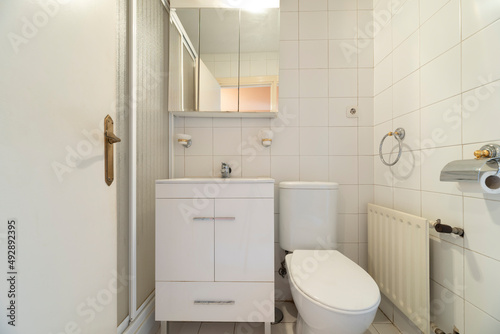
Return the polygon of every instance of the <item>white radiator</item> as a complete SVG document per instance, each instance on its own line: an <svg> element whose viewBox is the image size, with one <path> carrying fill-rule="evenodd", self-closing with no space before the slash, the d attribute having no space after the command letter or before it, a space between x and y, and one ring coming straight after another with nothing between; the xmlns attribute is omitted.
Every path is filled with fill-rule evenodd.
<svg viewBox="0 0 500 334"><path fill-rule="evenodd" d="M369 272L378 284L382 293L397 307L425 334L430 334L430 300L429 245L429 222L424 218L415 216L402 212L368 203L368 266Z"/></svg>

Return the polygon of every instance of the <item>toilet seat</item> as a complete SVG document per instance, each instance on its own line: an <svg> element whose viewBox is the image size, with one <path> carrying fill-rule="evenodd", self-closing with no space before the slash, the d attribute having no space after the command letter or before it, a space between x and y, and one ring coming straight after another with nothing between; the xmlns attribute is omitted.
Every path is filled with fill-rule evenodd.
<svg viewBox="0 0 500 334"><path fill-rule="evenodd" d="M301 292L316 302L328 308L342 312L355 313L368 311L379 305L380 301L380 293L378 287L372 277L356 264L339 252L334 250L297 250L291 254L287 255L287 263L290 277Z"/></svg>

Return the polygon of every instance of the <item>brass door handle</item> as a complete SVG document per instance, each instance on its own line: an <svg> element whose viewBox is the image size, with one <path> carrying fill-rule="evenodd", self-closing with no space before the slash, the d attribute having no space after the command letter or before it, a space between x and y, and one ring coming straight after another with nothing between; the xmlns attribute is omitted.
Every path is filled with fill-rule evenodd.
<svg viewBox="0 0 500 334"><path fill-rule="evenodd" d="M121 142L121 139L116 136L113 132L114 128L114 123L111 117L107 115L104 121L104 140L105 162L105 183L109 186L113 183L114 179L114 155L113 144L116 143Z"/></svg>
<svg viewBox="0 0 500 334"><path fill-rule="evenodd" d="M116 143L121 142L121 139L116 136L112 131L107 130L106 132L105 130L105 137L110 145Z"/></svg>

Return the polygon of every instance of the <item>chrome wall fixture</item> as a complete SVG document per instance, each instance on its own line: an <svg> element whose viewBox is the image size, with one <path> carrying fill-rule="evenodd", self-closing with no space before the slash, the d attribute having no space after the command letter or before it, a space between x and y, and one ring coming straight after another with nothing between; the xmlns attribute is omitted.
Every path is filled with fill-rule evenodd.
<svg viewBox="0 0 500 334"><path fill-rule="evenodd" d="M191 147L192 143L192 140L190 135L184 134L177 134L176 137L177 137L177 141L178 143L186 148L187 148Z"/></svg>
<svg viewBox="0 0 500 334"><path fill-rule="evenodd" d="M405 137L405 132L404 128L397 128L394 132L390 132L385 135L382 139L382 140L379 146L379 156L383 164L387 166L393 166L400 160L402 153L402 143ZM390 163L386 162L383 156L382 150L385 139L390 136L394 136L398 142L399 148L398 156L397 157L394 162Z"/></svg>
<svg viewBox="0 0 500 334"><path fill-rule="evenodd" d="M494 144L488 144L481 147L481 149L474 152L475 159L462 160L452 161L445 166L441 172L440 181L447 182L479 182L485 173L492 174L496 174L496 176L500 176L500 145Z"/></svg>

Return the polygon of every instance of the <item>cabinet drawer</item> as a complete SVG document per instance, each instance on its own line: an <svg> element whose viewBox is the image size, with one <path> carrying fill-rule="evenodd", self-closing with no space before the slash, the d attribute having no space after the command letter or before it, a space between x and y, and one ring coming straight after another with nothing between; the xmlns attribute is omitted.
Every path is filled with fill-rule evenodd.
<svg viewBox="0 0 500 334"><path fill-rule="evenodd" d="M199 282L198 282L156 282L156 321L215 321L248 322L274 322L274 283L268 283Z"/></svg>

